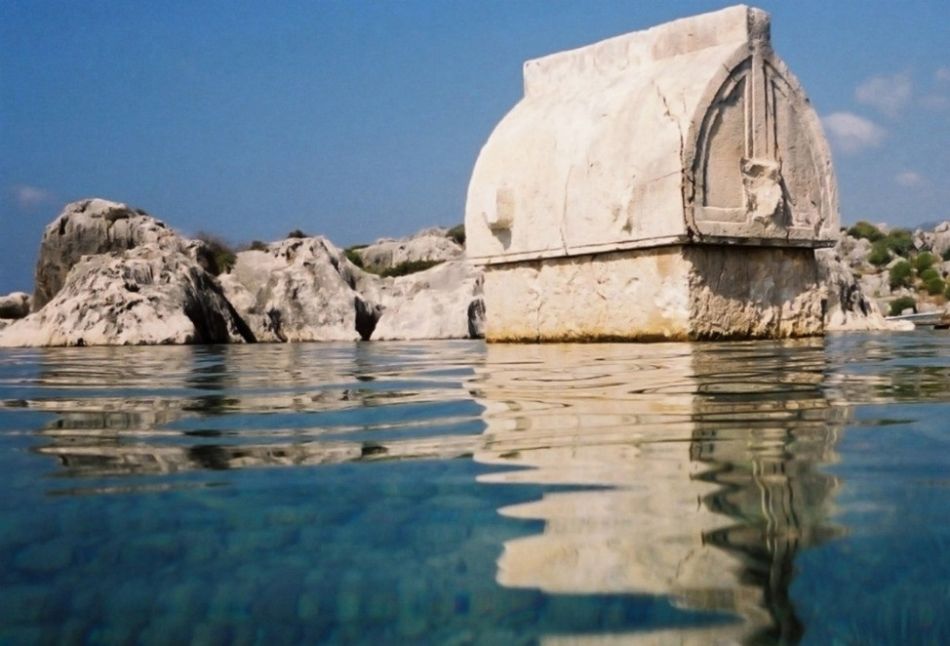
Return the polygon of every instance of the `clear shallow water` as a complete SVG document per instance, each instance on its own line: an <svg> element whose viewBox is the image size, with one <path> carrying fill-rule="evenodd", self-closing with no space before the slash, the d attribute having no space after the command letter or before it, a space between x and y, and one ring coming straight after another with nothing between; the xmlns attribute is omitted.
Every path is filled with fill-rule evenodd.
<svg viewBox="0 0 950 646"><path fill-rule="evenodd" d="M0 351L0 627L0 643L571 643L935 643L950 643L950 334L938 332L897 335L851 335L788 343L518 346L467 343L302 345Z"/></svg>

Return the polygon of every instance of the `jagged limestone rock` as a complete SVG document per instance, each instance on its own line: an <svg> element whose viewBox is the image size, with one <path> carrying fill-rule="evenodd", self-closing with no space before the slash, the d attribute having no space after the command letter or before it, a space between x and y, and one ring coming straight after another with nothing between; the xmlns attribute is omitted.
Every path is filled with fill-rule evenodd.
<svg viewBox="0 0 950 646"><path fill-rule="evenodd" d="M68 203L57 218L44 229L36 270L33 310L38 311L62 288L69 270L85 255L119 252L147 243L155 243L159 248L183 251L187 248L196 249L201 243L184 240L164 223L150 216L140 209L133 209L125 204L97 198Z"/></svg>
<svg viewBox="0 0 950 646"><path fill-rule="evenodd" d="M843 254L852 246L843 240L849 236L844 236L835 249L823 249L816 252L820 279L825 288L825 327L826 331L910 330L914 329L914 324L906 321L887 321L876 304L866 293L866 283L856 278ZM883 278L886 283L886 274L880 274Z"/></svg>
<svg viewBox="0 0 950 646"><path fill-rule="evenodd" d="M289 239L271 244L266 251L254 250L240 252L229 276L221 280L225 292L260 341L350 341L370 338L379 316L377 304L366 300L357 289L362 272L347 260L344 253L323 237Z"/></svg>
<svg viewBox="0 0 950 646"><path fill-rule="evenodd" d="M148 345L155 344L217 343L253 341L254 337L226 299L216 281L192 258L181 251L171 250L158 242L147 242L122 252L85 256L69 270L63 283L51 300L39 310L0 331L0 346Z"/></svg>
<svg viewBox="0 0 950 646"><path fill-rule="evenodd" d="M464 257L464 249L453 240L447 237L447 230L438 228L424 230L410 237L401 239L380 239L370 245L354 250L361 260L363 267L370 271L378 273L410 262L440 262L457 259Z"/></svg>
<svg viewBox="0 0 950 646"><path fill-rule="evenodd" d="M524 67L525 96L496 127L476 162L468 192L465 221L467 257L484 268L487 340L674 339L794 336L821 334L821 295L813 249L832 245L838 230L837 196L829 152L817 117L793 75L770 48L768 15L759 10L739 5L527 62ZM734 274L734 280L707 274L725 267ZM798 278L771 273L795 270ZM748 280L765 281L765 285L735 283Z"/></svg>
<svg viewBox="0 0 950 646"><path fill-rule="evenodd" d="M400 340L477 338L483 335L484 305L481 300L482 279L481 272L463 259L443 263L425 271L391 279L381 290L381 315L372 336L373 340Z"/></svg>

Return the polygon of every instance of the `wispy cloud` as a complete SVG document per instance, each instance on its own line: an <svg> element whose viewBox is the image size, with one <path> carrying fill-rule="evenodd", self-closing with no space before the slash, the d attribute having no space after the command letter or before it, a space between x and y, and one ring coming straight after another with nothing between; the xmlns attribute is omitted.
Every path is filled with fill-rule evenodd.
<svg viewBox="0 0 950 646"><path fill-rule="evenodd" d="M21 209L26 210L32 209L54 201L54 196L47 190L37 187L29 185L16 185L10 188L14 201Z"/></svg>
<svg viewBox="0 0 950 646"><path fill-rule="evenodd" d="M935 77L936 81L950 83L950 67L940 67L935 72Z"/></svg>
<svg viewBox="0 0 950 646"><path fill-rule="evenodd" d="M873 107L889 117L897 117L900 112L910 101L912 92L911 80L908 74L902 73L889 76L885 75L871 77L859 85L855 91L855 98L859 103Z"/></svg>
<svg viewBox="0 0 950 646"><path fill-rule="evenodd" d="M875 123L858 115L848 112L836 112L822 117L823 126L828 133L833 145L844 153L855 153L864 149L880 145L886 135L886 131Z"/></svg>
<svg viewBox="0 0 950 646"><path fill-rule="evenodd" d="M926 182L925 178L918 173L912 170L906 170L897 174L894 179L896 183L904 187L912 188L922 186Z"/></svg>

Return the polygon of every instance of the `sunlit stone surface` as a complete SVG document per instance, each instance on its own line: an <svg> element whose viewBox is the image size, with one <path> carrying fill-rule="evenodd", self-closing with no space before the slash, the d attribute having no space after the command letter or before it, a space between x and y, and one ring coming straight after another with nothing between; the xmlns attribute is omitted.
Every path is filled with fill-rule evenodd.
<svg viewBox="0 0 950 646"><path fill-rule="evenodd" d="M489 137L474 167L466 207L467 255L484 268L488 340L683 339L810 336L822 333L822 300L813 248L832 245L838 226L836 189L828 149L815 114L793 75L770 48L768 15L757 9L740 6L689 18L524 63L525 95Z"/></svg>

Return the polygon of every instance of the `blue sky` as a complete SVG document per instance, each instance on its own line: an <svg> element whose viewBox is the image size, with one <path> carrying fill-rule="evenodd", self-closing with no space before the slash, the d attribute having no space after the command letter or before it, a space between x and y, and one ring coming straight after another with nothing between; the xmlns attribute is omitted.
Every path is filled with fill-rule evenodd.
<svg viewBox="0 0 950 646"><path fill-rule="evenodd" d="M291 2L159 2L0 0L0 292L31 289L33 266L42 229L68 201L98 195L143 208L187 234L206 229L237 243L280 238L293 228L326 235L341 245L410 233L425 226L461 222L468 177L481 144L520 95L522 61L730 4L708 1L427 0ZM866 219L904 225L950 218L950 2L844 2L825 0L759 3L772 14L773 46L801 81L823 120L833 148L844 222Z"/></svg>

